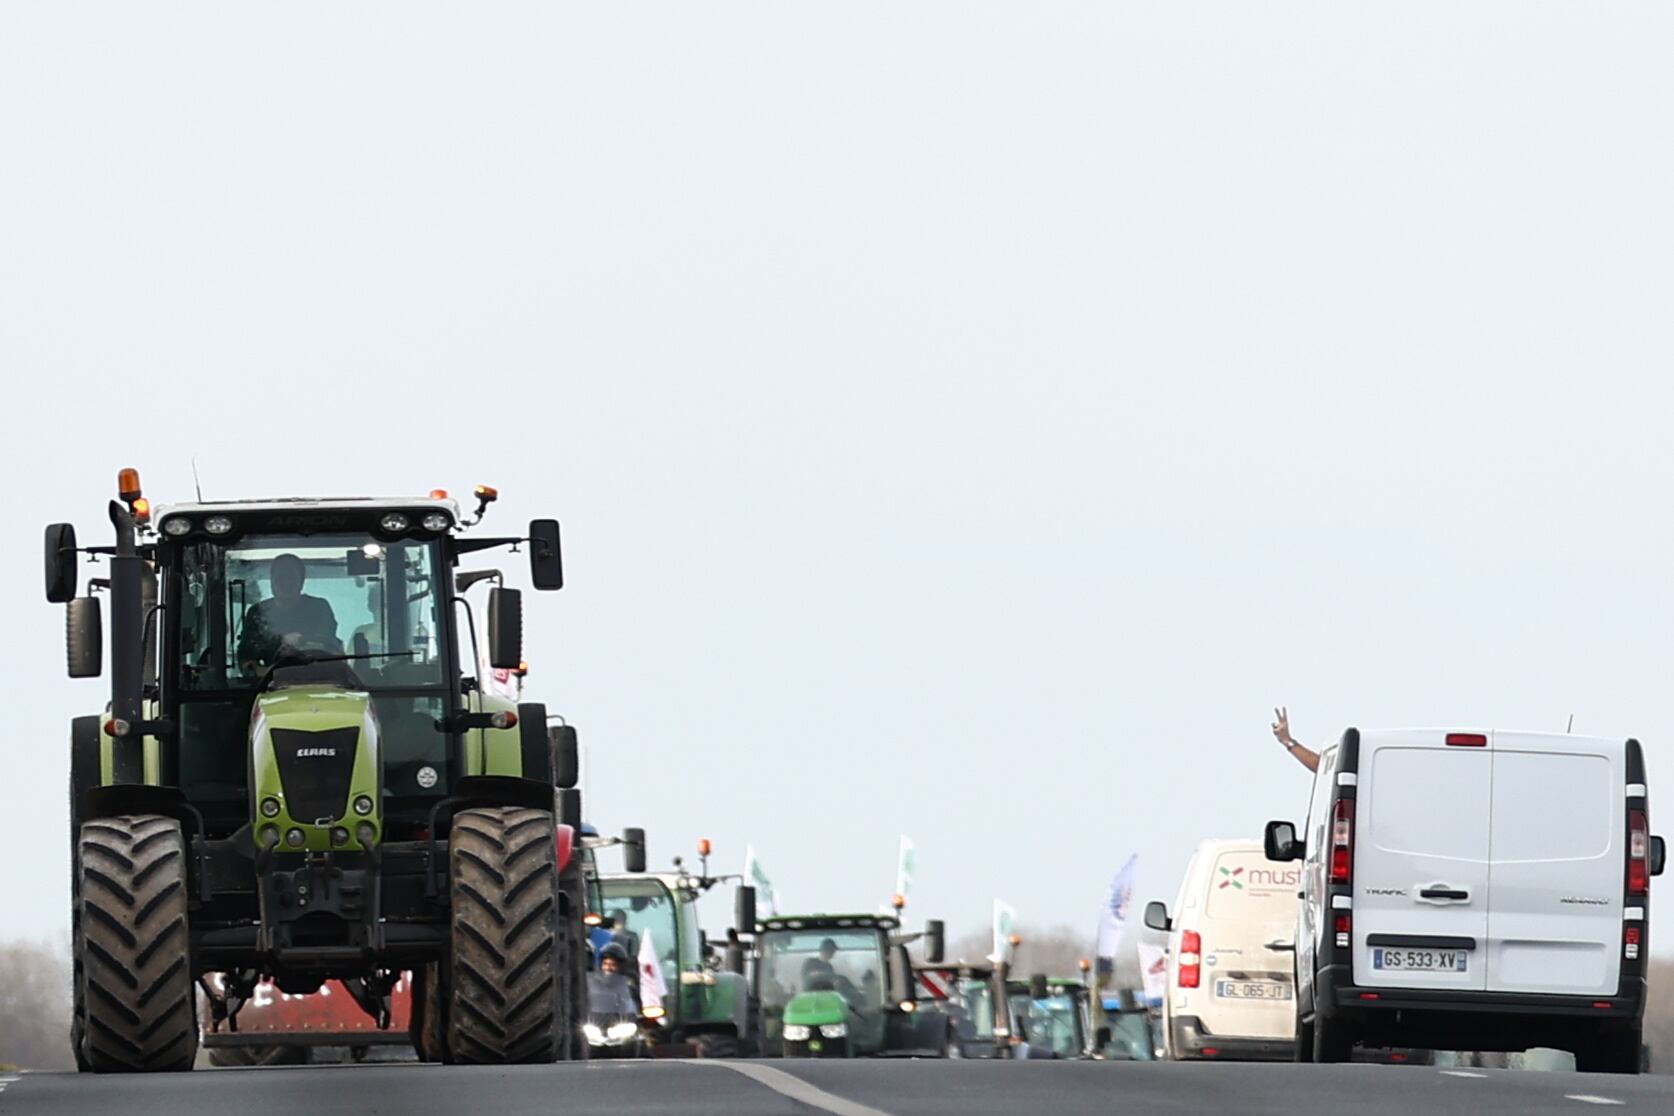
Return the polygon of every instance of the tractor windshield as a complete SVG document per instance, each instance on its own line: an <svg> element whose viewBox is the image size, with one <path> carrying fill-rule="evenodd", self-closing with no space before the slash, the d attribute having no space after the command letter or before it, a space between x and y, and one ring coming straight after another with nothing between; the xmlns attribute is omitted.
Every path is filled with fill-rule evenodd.
<svg viewBox="0 0 1674 1116"><path fill-rule="evenodd" d="M284 650L354 656L353 672L370 689L444 688L449 678L441 634L437 546L431 541L379 542L366 534L305 536L249 536L225 546L207 542L185 547L179 560L180 591L178 651L181 689L187 693L241 688L253 684ZM284 684L283 668L275 673L275 682Z"/></svg>
<svg viewBox="0 0 1674 1116"><path fill-rule="evenodd" d="M1025 1021L1027 1040L1031 1046L1049 1049L1060 1058L1077 1058L1083 1054L1083 1040L1080 1005L1073 996L1060 993L1036 1000L1025 994L1013 998L1014 1008Z"/></svg>
<svg viewBox="0 0 1674 1116"><path fill-rule="evenodd" d="M607 921L606 929L628 952L631 960L637 961L647 939L671 986L678 983L680 941L678 926L680 911L669 889L656 879L609 879L599 882Z"/></svg>
<svg viewBox="0 0 1674 1116"><path fill-rule="evenodd" d="M958 988L958 999L965 1016L956 1027L962 1039L993 1039L994 1017L993 991L989 981L975 978L961 979Z"/></svg>
<svg viewBox="0 0 1674 1116"><path fill-rule="evenodd" d="M760 992L763 1010L782 1010L791 998L803 992L825 989L839 991L852 1009L861 1012L878 1012L884 1005L886 966L883 934L873 929L816 929L772 930L761 935Z"/></svg>

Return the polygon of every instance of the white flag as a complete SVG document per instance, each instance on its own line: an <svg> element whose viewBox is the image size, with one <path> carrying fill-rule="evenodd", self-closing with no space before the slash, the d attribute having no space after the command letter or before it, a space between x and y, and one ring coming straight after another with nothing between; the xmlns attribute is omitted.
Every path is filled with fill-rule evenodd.
<svg viewBox="0 0 1674 1116"><path fill-rule="evenodd" d="M1167 981L1167 954L1162 946L1142 942L1137 944L1137 949L1143 981L1143 995L1148 1006L1160 1006L1166 993Z"/></svg>
<svg viewBox="0 0 1674 1116"><path fill-rule="evenodd" d="M1016 913L1014 908L998 899L994 899L993 934L994 948L988 959L996 965L1011 960L1012 948L1010 940L1015 922Z"/></svg>
<svg viewBox="0 0 1674 1116"><path fill-rule="evenodd" d="M914 871L914 844L908 836L902 834L900 846L895 894L904 903L909 893Z"/></svg>
<svg viewBox="0 0 1674 1116"><path fill-rule="evenodd" d="M641 933L638 958L640 1001L642 1011L653 1008L661 1008L667 992L666 980L654 947L652 930L648 927Z"/></svg>
<svg viewBox="0 0 1674 1116"><path fill-rule="evenodd" d="M1132 901L1137 860L1137 855L1132 855L1112 880L1099 923L1097 955L1102 958L1115 958L1122 930L1127 921Z"/></svg>
<svg viewBox="0 0 1674 1116"><path fill-rule="evenodd" d="M762 868L752 846L747 844L745 866L743 874L747 883L756 889L758 902L765 904L770 914L775 915L779 914L776 892L770 880Z"/></svg>

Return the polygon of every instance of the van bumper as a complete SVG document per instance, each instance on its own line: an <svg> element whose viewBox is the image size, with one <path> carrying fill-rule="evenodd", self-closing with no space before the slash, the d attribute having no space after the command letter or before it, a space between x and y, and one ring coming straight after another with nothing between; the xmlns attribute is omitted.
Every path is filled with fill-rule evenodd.
<svg viewBox="0 0 1674 1116"><path fill-rule="evenodd" d="M1214 1035L1205 1030L1198 1016L1175 1016L1171 1023L1171 1044L1177 1058L1184 1060L1256 1060L1293 1061L1296 1043L1288 1039L1256 1038Z"/></svg>
<svg viewBox="0 0 1674 1116"><path fill-rule="evenodd" d="M1522 1049L1570 1031L1619 1030L1638 1026L1645 1010L1646 982L1642 976L1623 978L1618 995L1606 997L1545 994L1446 991L1355 986L1349 965L1333 965L1319 971L1316 977L1316 1001L1330 1018L1352 1022L1368 1042L1447 1049ZM1493 1028L1483 1030L1484 1015L1497 1016ZM1483 1046L1484 1038L1496 1040L1493 1045ZM1411 1037L1423 1040L1409 1043L1400 1040ZM1460 1041L1469 1043L1465 1046L1448 1045Z"/></svg>

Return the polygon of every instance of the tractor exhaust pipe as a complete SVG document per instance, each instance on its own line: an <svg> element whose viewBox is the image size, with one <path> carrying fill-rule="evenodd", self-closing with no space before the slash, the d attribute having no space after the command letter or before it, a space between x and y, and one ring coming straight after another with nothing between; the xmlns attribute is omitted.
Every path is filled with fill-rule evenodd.
<svg viewBox="0 0 1674 1116"><path fill-rule="evenodd" d="M115 552L110 561L112 720L117 727L128 726L128 732L113 739L112 773L115 784L143 784L144 776L143 735L139 727L143 719L144 656L146 619L145 586L147 567L138 550L135 517L121 501L110 502L110 517L115 530Z"/></svg>

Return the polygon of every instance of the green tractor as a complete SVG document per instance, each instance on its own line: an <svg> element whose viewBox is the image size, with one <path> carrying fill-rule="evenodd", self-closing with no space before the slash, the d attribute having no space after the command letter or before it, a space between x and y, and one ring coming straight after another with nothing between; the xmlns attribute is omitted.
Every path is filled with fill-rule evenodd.
<svg viewBox="0 0 1674 1116"><path fill-rule="evenodd" d="M770 1056L826 1058L860 1056L948 1057L950 1036L949 1017L934 1000L920 998L906 945L924 938L926 957L932 962L942 959L944 931L941 922L931 921L923 933L902 934L898 917L859 914L774 917L760 923L755 942L755 985L762 1026L762 1053Z"/></svg>
<svg viewBox="0 0 1674 1116"><path fill-rule="evenodd" d="M732 964L726 967L710 964L711 946L699 925L697 902L718 884L741 877L708 874L708 841L699 844L703 864L696 874L687 870L681 858L674 858L674 872L604 876L599 883L605 926L635 959L647 941L661 969L668 993L660 1009L651 1011L647 1020L651 1051L656 1056L736 1057L753 1055L759 1045L749 983L743 972L742 951L731 946ZM740 886L735 899L738 925L751 928L754 924L754 889Z"/></svg>
<svg viewBox="0 0 1674 1116"><path fill-rule="evenodd" d="M1103 1058L1112 1038L1109 1027L1097 1024L1091 990L1085 978L1051 978L1038 974L1029 981L1012 980L1007 982L1014 1031L1026 1045L1030 1058L1063 1059L1069 1060Z"/></svg>
<svg viewBox="0 0 1674 1116"><path fill-rule="evenodd" d="M153 510L134 470L122 470L109 512L115 543L81 548L70 524L49 526L45 538L46 598L67 605L69 675L98 677L104 645L99 589L109 594L111 699L104 714L74 718L71 728L72 925L74 961L72 1045L79 1068L100 1073L188 1070L199 1048L198 990L204 994L210 1030L236 1030L239 1011L264 981L287 995L305 995L336 979L380 1026L389 1026L391 991L404 971L413 973L411 1036L423 1057L462 1063L531 1063L585 1056L586 888L573 840L579 809L574 732L550 731L544 706L507 696L506 677L521 668L522 598L496 571L458 571L466 555L524 545L536 590L562 588L559 524L539 519L514 538L470 535L498 493L481 486L471 518L444 492L404 499L290 499L182 504ZM82 556L108 559L108 575L78 597ZM465 590L492 579L481 628Z"/></svg>

